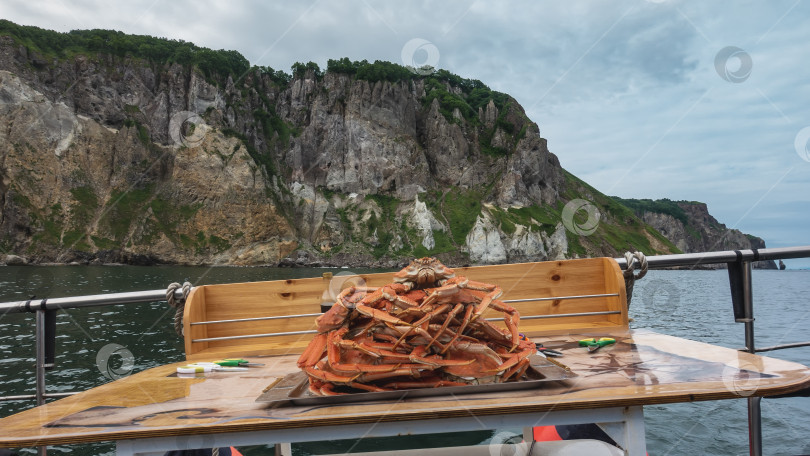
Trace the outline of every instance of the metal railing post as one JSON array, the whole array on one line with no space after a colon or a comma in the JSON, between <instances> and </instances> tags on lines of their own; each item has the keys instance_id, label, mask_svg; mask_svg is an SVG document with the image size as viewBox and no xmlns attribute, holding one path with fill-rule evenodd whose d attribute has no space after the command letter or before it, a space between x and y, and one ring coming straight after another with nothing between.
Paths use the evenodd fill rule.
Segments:
<instances>
[{"instance_id":1,"label":"metal railing post","mask_svg":"<svg viewBox=\"0 0 810 456\"><path fill-rule=\"evenodd\" d=\"M737 261L727 263L735 321L745 323L745 352L756 353L755 343L752 280L752 264L750 260L742 260L742 255L738 255ZM762 456L762 442L760 397L747 397L749 437L749 455L754 456Z\"/></svg>"},{"instance_id":2,"label":"metal railing post","mask_svg":"<svg viewBox=\"0 0 810 456\"><path fill-rule=\"evenodd\" d=\"M45 380L45 311L39 309L36 313L35 341L36 359L36 370L35 374L36 384L36 399L37 405L43 405L45 402L45 395L46 391Z\"/></svg>"},{"instance_id":3,"label":"metal railing post","mask_svg":"<svg viewBox=\"0 0 810 456\"><path fill-rule=\"evenodd\" d=\"M45 380L45 367L46 337L45 333L46 319L46 310L36 310L35 337L36 363L35 375L36 379L36 401L38 406L45 404L45 395L46 391ZM46 446L38 446L38 455L45 456L47 452Z\"/></svg>"},{"instance_id":4,"label":"metal railing post","mask_svg":"<svg viewBox=\"0 0 810 456\"><path fill-rule=\"evenodd\" d=\"M754 323L752 277L752 265L750 261L743 261L739 270L743 304L745 315L744 321L745 329L745 339L746 351L755 354ZM752 456L762 456L761 401L761 397L747 397L748 407L749 441L749 454Z\"/></svg>"},{"instance_id":5,"label":"metal railing post","mask_svg":"<svg viewBox=\"0 0 810 456\"><path fill-rule=\"evenodd\" d=\"M752 266L750 261L743 261L740 271L740 279L742 287L742 297L745 315L744 321L745 329L745 338L746 350L750 353L755 353L754 328L753 296L752 291Z\"/></svg>"},{"instance_id":6,"label":"metal railing post","mask_svg":"<svg viewBox=\"0 0 810 456\"><path fill-rule=\"evenodd\" d=\"M749 454L752 456L762 456L762 441L761 418L761 397L747 397L748 405L749 439Z\"/></svg>"},{"instance_id":7,"label":"metal railing post","mask_svg":"<svg viewBox=\"0 0 810 456\"><path fill-rule=\"evenodd\" d=\"M749 454L752 456L762 456L761 403L761 397L748 397L749 445ZM743 270L744 278L743 277L744 288L747 292L744 295L747 320L745 323L745 334L746 346L749 353L755 354L753 303L751 273L751 262L744 262Z\"/></svg>"},{"instance_id":8,"label":"metal railing post","mask_svg":"<svg viewBox=\"0 0 810 456\"><path fill-rule=\"evenodd\" d=\"M745 347L748 353L756 353L756 349L754 343L754 297L753 288L751 282L751 261L742 261L741 277L743 296L743 302L745 306ZM762 456L762 410L760 406L761 397L748 397L748 453L752 456Z\"/></svg>"}]
</instances>

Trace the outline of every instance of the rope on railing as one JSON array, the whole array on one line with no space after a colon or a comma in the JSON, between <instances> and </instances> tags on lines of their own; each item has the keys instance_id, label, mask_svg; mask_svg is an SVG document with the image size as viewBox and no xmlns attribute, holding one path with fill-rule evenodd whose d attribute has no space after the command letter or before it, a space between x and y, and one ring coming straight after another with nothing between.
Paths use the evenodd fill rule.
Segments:
<instances>
[{"instance_id":1,"label":"rope on railing","mask_svg":"<svg viewBox=\"0 0 810 456\"><path fill-rule=\"evenodd\" d=\"M186 281L182 286L176 282L170 284L167 289L166 298L168 304L176 309L174 320L174 327L177 334L181 337L183 337L183 313L186 299L191 291L192 285ZM175 299L175 291L182 288L183 295L182 299Z\"/></svg>"},{"instance_id":2,"label":"rope on railing","mask_svg":"<svg viewBox=\"0 0 810 456\"><path fill-rule=\"evenodd\" d=\"M648 268L648 263L645 255L638 251L632 253L628 251L624 255L627 264L626 268L623 272L625 283L628 309L631 301L635 281L641 279L646 275ZM637 263L640 269L638 273L634 274L635 270Z\"/></svg>"}]
</instances>

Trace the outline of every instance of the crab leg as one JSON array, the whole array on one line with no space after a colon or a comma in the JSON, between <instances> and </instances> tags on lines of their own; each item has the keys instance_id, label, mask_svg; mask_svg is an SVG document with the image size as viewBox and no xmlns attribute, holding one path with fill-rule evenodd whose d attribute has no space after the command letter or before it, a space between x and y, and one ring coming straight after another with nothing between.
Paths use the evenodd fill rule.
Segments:
<instances>
[{"instance_id":1,"label":"crab leg","mask_svg":"<svg viewBox=\"0 0 810 456\"><path fill-rule=\"evenodd\" d=\"M492 292L498 289L498 293L497 298L502 293L497 285L489 284L481 282L474 281L464 278L464 280L457 280L462 278L458 277L455 279L450 279L456 281L461 289L462 288L469 289L479 291Z\"/></svg>"},{"instance_id":2,"label":"crab leg","mask_svg":"<svg viewBox=\"0 0 810 456\"><path fill-rule=\"evenodd\" d=\"M511 348L512 348L512 339L510 333L495 326L491 323L483 319L470 322L471 329L478 331L486 337L492 342Z\"/></svg>"},{"instance_id":3,"label":"crab leg","mask_svg":"<svg viewBox=\"0 0 810 456\"><path fill-rule=\"evenodd\" d=\"M446 311L450 308L450 304L444 304L430 311L426 312L422 318L416 322L412 323L412 327L402 335L399 339L395 344L395 347L404 341L406 337L410 335L411 332L418 328L423 324L428 322L434 317ZM435 342L435 338L431 337L432 342Z\"/></svg>"},{"instance_id":4,"label":"crab leg","mask_svg":"<svg viewBox=\"0 0 810 456\"><path fill-rule=\"evenodd\" d=\"M448 348L456 344L458 339L462 336L465 330L471 319L471 316L474 309L473 306L468 306L466 310L465 314L462 320L462 324L460 325L452 339L441 349L440 354L444 355Z\"/></svg>"},{"instance_id":5,"label":"crab leg","mask_svg":"<svg viewBox=\"0 0 810 456\"><path fill-rule=\"evenodd\" d=\"M378 289L373 293L363 298L360 304L372 306L381 301L387 301L401 306L405 308L418 307L420 304L407 297L398 294L396 289L389 285L387 285Z\"/></svg>"},{"instance_id":6,"label":"crab leg","mask_svg":"<svg viewBox=\"0 0 810 456\"><path fill-rule=\"evenodd\" d=\"M409 353L400 353L367 345L365 343L348 340L341 340L339 344L343 347L355 349L379 358L381 363L390 363L398 365L391 367L391 364L367 365L363 365L363 370L371 372L388 372L398 367L405 367L399 365L404 361L411 361L418 364L409 367L418 367L422 368L426 365L432 368L436 368L449 365L460 365L469 364L471 360L444 360L439 357L435 357L428 358L424 356L426 352L425 346L419 346L415 348ZM334 362L330 361L335 369L344 370L335 366Z\"/></svg>"},{"instance_id":7,"label":"crab leg","mask_svg":"<svg viewBox=\"0 0 810 456\"><path fill-rule=\"evenodd\" d=\"M504 312L505 316L504 321L511 335L511 340L512 344L511 351L513 351L518 345L520 337L517 323L520 318L519 312L511 306L497 300L493 300L491 303L491 307L497 310Z\"/></svg>"},{"instance_id":8,"label":"crab leg","mask_svg":"<svg viewBox=\"0 0 810 456\"><path fill-rule=\"evenodd\" d=\"M312 367L305 367L304 370L308 375L324 382L339 383L347 383L353 381L362 374L358 373L352 376L348 376L340 375L321 369L316 369Z\"/></svg>"},{"instance_id":9,"label":"crab leg","mask_svg":"<svg viewBox=\"0 0 810 456\"><path fill-rule=\"evenodd\" d=\"M417 378L419 378L421 374L419 369L413 368L399 368L393 371L382 373L365 373L358 376L356 380L363 383L375 381L393 377L406 376Z\"/></svg>"},{"instance_id":10,"label":"crab leg","mask_svg":"<svg viewBox=\"0 0 810 456\"><path fill-rule=\"evenodd\" d=\"M362 314L370 317L376 320L379 320L388 323L398 325L410 326L411 324L400 319L394 316L389 313L379 309L372 308L362 304L356 304L355 310Z\"/></svg>"},{"instance_id":11,"label":"crab leg","mask_svg":"<svg viewBox=\"0 0 810 456\"><path fill-rule=\"evenodd\" d=\"M463 304L459 303L450 311L445 321L432 340L427 344L426 349L429 349L447 329L457 313L464 307Z\"/></svg>"},{"instance_id":12,"label":"crab leg","mask_svg":"<svg viewBox=\"0 0 810 456\"><path fill-rule=\"evenodd\" d=\"M426 307L431 305L437 300L442 297L451 296L458 293L459 287L456 283L452 283L447 285L437 288L431 290L431 292L428 297L423 300L421 307Z\"/></svg>"},{"instance_id":13,"label":"crab leg","mask_svg":"<svg viewBox=\"0 0 810 456\"><path fill-rule=\"evenodd\" d=\"M508 356L507 361L504 362L497 367L496 368L484 371L484 372L489 373L494 373L503 372L512 367L517 365L520 362L528 358L531 354L535 352L535 350L532 346L532 348L527 348L520 352Z\"/></svg>"},{"instance_id":14,"label":"crab leg","mask_svg":"<svg viewBox=\"0 0 810 456\"><path fill-rule=\"evenodd\" d=\"M495 287L495 288L484 296L481 301L476 307L475 315L474 315L473 319L477 319L489 308L493 301L497 299L502 293L502 291L499 287ZM511 310L514 311L514 309Z\"/></svg>"},{"instance_id":15,"label":"crab leg","mask_svg":"<svg viewBox=\"0 0 810 456\"><path fill-rule=\"evenodd\" d=\"M398 338L389 334L378 333L374 335L377 338L390 342L392 349L397 342ZM409 351L413 350L413 346L403 343L401 343L398 347Z\"/></svg>"},{"instance_id":16,"label":"crab leg","mask_svg":"<svg viewBox=\"0 0 810 456\"><path fill-rule=\"evenodd\" d=\"M314 365L322 358L327 347L327 343L328 333L320 333L313 339L299 358L297 362L299 368L315 366Z\"/></svg>"},{"instance_id":17,"label":"crab leg","mask_svg":"<svg viewBox=\"0 0 810 456\"><path fill-rule=\"evenodd\" d=\"M504 382L510 379L513 375L517 378L520 378L528 367L529 366L529 362L528 358L524 358L512 367L508 369L502 374L501 381Z\"/></svg>"},{"instance_id":18,"label":"crab leg","mask_svg":"<svg viewBox=\"0 0 810 456\"><path fill-rule=\"evenodd\" d=\"M341 346L346 346L378 358L382 356L373 350L360 350L363 345L352 341L345 341L340 338L348 331L345 327L329 334L328 346L327 349L329 365L332 371L337 374L359 374L365 372L389 372L398 368L398 365L383 365L363 363L355 363L343 362L341 358Z\"/></svg>"},{"instance_id":19,"label":"crab leg","mask_svg":"<svg viewBox=\"0 0 810 456\"><path fill-rule=\"evenodd\" d=\"M328 383L328 382L322 385L319 389L319 391L320 395L325 396L333 396L344 395L348 393L345 393L335 392L334 390L334 386L336 386L332 383Z\"/></svg>"},{"instance_id":20,"label":"crab leg","mask_svg":"<svg viewBox=\"0 0 810 456\"><path fill-rule=\"evenodd\" d=\"M310 377L309 380L309 384L308 388L310 392L316 395L321 395L321 387L325 384L319 380L315 378Z\"/></svg>"},{"instance_id":21,"label":"crab leg","mask_svg":"<svg viewBox=\"0 0 810 456\"><path fill-rule=\"evenodd\" d=\"M386 387L380 387L373 385L368 385L363 383L357 382L351 382L347 385L354 388L363 390L371 392L379 392L390 391L390 389Z\"/></svg>"}]
</instances>

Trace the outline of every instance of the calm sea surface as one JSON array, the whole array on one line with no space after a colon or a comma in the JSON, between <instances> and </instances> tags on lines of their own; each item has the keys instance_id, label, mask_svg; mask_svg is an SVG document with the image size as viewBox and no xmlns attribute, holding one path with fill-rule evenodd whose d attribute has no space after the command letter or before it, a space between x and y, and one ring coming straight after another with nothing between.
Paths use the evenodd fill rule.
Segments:
<instances>
[{"instance_id":1,"label":"calm sea surface","mask_svg":"<svg viewBox=\"0 0 810 456\"><path fill-rule=\"evenodd\" d=\"M96 356L107 344L119 344L131 352L134 358L133 372L184 359L182 345L172 328L172 312L164 302L60 311L57 321L57 365L46 377L49 392L84 390L110 381L97 367ZM56 297L165 288L171 282L188 280L195 285L321 276L322 272L342 270L318 269L162 267L55 267L0 267L0 302L28 299L31 295ZM630 311L634 328L647 328L663 333L733 348L743 346L743 324L734 324L726 271L651 271L636 287ZM648 450L650 455L747 455L746 403L743 399L645 407ZM810 340L810 271L753 271L757 346ZM34 315L0 315L0 396L34 393ZM810 454L810 398L764 399L762 403L764 453L778 455ZM92 455L113 454L112 444L49 447L49 454ZM485 443L494 433L483 431L433 439L431 443L438 445ZM810 365L810 347L772 352L774 357ZM329 448L332 452L380 449L379 442L362 441ZM0 417L31 408L32 401L0 402ZM272 450L264 447L242 448L245 455L272 454ZM302 455L320 450L317 445L300 446L295 452ZM404 447L414 444L413 440L397 442ZM22 449L23 454L33 454L33 450Z\"/></svg>"}]
</instances>

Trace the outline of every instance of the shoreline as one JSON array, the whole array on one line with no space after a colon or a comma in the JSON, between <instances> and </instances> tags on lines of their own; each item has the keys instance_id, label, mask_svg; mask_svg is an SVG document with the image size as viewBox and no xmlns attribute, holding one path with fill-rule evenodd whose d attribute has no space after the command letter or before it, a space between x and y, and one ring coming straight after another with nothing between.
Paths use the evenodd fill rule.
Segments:
<instances>
[{"instance_id":1,"label":"shoreline","mask_svg":"<svg viewBox=\"0 0 810 456\"><path fill-rule=\"evenodd\" d=\"M411 259L374 259L368 262L366 258L345 258L346 261L313 260L301 258L295 259L290 257L284 258L277 263L240 265L241 264L183 263L169 263L157 261L146 262L140 261L127 263L119 262L104 262L99 260L63 262L29 260L23 257L15 255L7 255L19 258L10 262L0 259L0 266L67 267L97 266L110 267L135 266L144 267L200 267L223 268L295 268L346 269L352 268L381 269L395 270L404 267L409 263ZM677 266L657 269L655 270L727 270L726 264L711 265L707 264L694 267ZM446 264L452 264L457 267L483 266L491 263L472 263L468 261L455 261L454 255L447 255L441 254L436 256ZM777 268L763 267L755 263L753 269L760 270L780 270ZM795 271L810 270L810 268L787 268L788 271ZM553 260L535 260L527 259L527 262L555 261ZM520 263L524 261L518 261L511 264Z\"/></svg>"}]
</instances>

